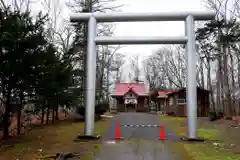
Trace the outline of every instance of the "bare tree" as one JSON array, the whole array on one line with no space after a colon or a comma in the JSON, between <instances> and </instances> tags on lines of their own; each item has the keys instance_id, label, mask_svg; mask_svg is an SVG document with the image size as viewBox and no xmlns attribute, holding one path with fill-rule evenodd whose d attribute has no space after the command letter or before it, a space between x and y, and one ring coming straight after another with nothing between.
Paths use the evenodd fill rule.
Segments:
<instances>
[{"instance_id":1,"label":"bare tree","mask_svg":"<svg viewBox=\"0 0 240 160\"><path fill-rule=\"evenodd\" d=\"M233 93L236 89L236 87L240 85L237 73L238 67L238 51L237 47L239 40L239 23L237 19L239 16L239 0L206 0L206 3L209 8L213 10L217 13L217 20L205 24L205 26L200 28L201 34L200 33L201 40L198 40L199 51L198 52L199 56L198 67L198 75L197 79L200 86L205 87L205 79L206 77L207 87L211 93L210 100L211 104L211 108L215 111L219 110L224 112L226 117L230 117L236 113L236 97ZM238 107L238 112L240 111L240 107ZM215 78L211 75L216 75Z\"/></svg>"},{"instance_id":2,"label":"bare tree","mask_svg":"<svg viewBox=\"0 0 240 160\"><path fill-rule=\"evenodd\" d=\"M86 40L87 34L87 24L85 23L78 23L75 27L75 32L76 34L74 38L74 52L77 54L79 66L82 66L81 69L84 76L82 76L80 84L82 87L83 91L81 95L83 102L84 100L84 90L86 82L86 61L87 57L86 50L87 38ZM115 0L107 0L109 1L101 0L70 0L66 2L66 4L71 11L75 13L90 12L106 12L115 10L119 8L119 7L114 4ZM111 55L113 49L109 47L106 46L102 47L98 46L97 49L98 54L97 55L97 74L97 81L101 83L97 83L97 89L96 96L97 102L95 103L98 103L103 100L107 96L104 96L103 91L104 91L106 86L104 83L105 74L108 66L108 60ZM99 24L98 26L97 35L103 35L108 36L113 34L114 28L114 24ZM84 102L81 103L84 105ZM109 75L108 78L106 79L109 79Z\"/></svg>"},{"instance_id":3,"label":"bare tree","mask_svg":"<svg viewBox=\"0 0 240 160\"><path fill-rule=\"evenodd\" d=\"M201 72L200 72L202 80L201 79L202 83L200 86L204 88L206 87L210 92L210 102L211 108L214 112L215 110L215 105L213 91L214 93L212 81L212 76L211 76L213 71L212 70L213 66L212 65L212 61L216 59L213 54L214 50L214 46L209 43L209 42L213 43L214 42L210 39L206 39L206 38L204 39L197 39L198 53L199 59L201 66ZM206 83L207 83L205 87L205 76L207 80ZM204 71L204 70L206 70L206 75ZM220 94L220 92L217 92L217 94ZM220 105L220 101L218 105L219 107ZM198 31L197 33L197 38L198 36Z\"/></svg>"},{"instance_id":4,"label":"bare tree","mask_svg":"<svg viewBox=\"0 0 240 160\"><path fill-rule=\"evenodd\" d=\"M161 48L154 53L144 61L144 65L145 77L149 84L151 89L156 88L173 88L175 87L180 88L185 86L186 76L186 67L184 53L182 48L180 47L175 47L171 46L169 47L165 47Z\"/></svg>"},{"instance_id":5,"label":"bare tree","mask_svg":"<svg viewBox=\"0 0 240 160\"><path fill-rule=\"evenodd\" d=\"M238 15L239 17L239 0L221 0L217 1L209 0L207 2L208 6L216 12L217 12L217 20L222 21L223 25L218 29L218 33L217 38L220 43L218 43L216 47L217 55L218 66L217 75L217 87L218 93L222 91L223 91L223 95L217 95L217 102L223 101L222 102L224 111L226 116L229 117L234 114L236 106L235 97L233 93L232 95L232 91L235 89L234 66L234 60L236 56L232 51L232 45L238 36L236 33L239 29L239 26L237 25L235 20Z\"/></svg>"},{"instance_id":6,"label":"bare tree","mask_svg":"<svg viewBox=\"0 0 240 160\"><path fill-rule=\"evenodd\" d=\"M172 47L168 49L167 50L166 48L164 52L163 51L165 59L164 71L167 73L165 74L168 78L168 82L169 80L175 87L180 88L184 87L186 83L186 66L184 54L183 49L180 47Z\"/></svg>"},{"instance_id":7,"label":"bare tree","mask_svg":"<svg viewBox=\"0 0 240 160\"><path fill-rule=\"evenodd\" d=\"M135 82L138 83L140 82L140 72L139 59L139 55L134 55L129 59L130 67L133 73L132 74L130 73L128 73L132 76L128 77Z\"/></svg>"},{"instance_id":8,"label":"bare tree","mask_svg":"<svg viewBox=\"0 0 240 160\"><path fill-rule=\"evenodd\" d=\"M152 55L145 60L143 62L145 78L147 81L149 85L150 89L153 89L158 87L158 83L163 83L164 79L164 75L163 77L164 72L162 72L162 68L161 63L163 62L161 57L163 57L163 55L159 54L156 54Z\"/></svg>"},{"instance_id":9,"label":"bare tree","mask_svg":"<svg viewBox=\"0 0 240 160\"><path fill-rule=\"evenodd\" d=\"M2 8L6 9L9 6L11 6L11 9L18 11L27 12L25 11L30 11L30 8L32 7L30 7L32 3L33 3L37 2L33 0L0 0L0 4Z\"/></svg>"},{"instance_id":10,"label":"bare tree","mask_svg":"<svg viewBox=\"0 0 240 160\"><path fill-rule=\"evenodd\" d=\"M116 55L115 53L111 59L111 62L109 68L110 72L115 72L114 77L115 77L114 80L119 79L121 80L121 68L125 61L125 55L124 55L120 53L116 53Z\"/></svg>"}]
</instances>

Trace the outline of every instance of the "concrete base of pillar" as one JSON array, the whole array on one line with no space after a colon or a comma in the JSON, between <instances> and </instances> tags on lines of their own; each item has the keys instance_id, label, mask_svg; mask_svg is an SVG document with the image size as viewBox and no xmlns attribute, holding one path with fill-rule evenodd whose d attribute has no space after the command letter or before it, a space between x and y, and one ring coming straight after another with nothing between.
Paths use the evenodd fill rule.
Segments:
<instances>
[{"instance_id":1,"label":"concrete base of pillar","mask_svg":"<svg viewBox=\"0 0 240 160\"><path fill-rule=\"evenodd\" d=\"M194 142L203 142L206 140L199 138L192 138L184 137L179 138L183 141Z\"/></svg>"},{"instance_id":2,"label":"concrete base of pillar","mask_svg":"<svg viewBox=\"0 0 240 160\"><path fill-rule=\"evenodd\" d=\"M73 141L77 141L90 140L96 140L100 139L101 135L100 137L100 134L96 134L98 135L89 136L83 135L76 136L78 137Z\"/></svg>"}]
</instances>

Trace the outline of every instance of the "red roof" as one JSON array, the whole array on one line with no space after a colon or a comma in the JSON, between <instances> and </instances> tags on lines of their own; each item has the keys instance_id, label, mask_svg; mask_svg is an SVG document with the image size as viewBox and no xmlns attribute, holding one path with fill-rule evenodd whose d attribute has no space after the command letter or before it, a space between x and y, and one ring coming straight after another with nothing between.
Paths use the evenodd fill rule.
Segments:
<instances>
[{"instance_id":1,"label":"red roof","mask_svg":"<svg viewBox=\"0 0 240 160\"><path fill-rule=\"evenodd\" d=\"M132 90L137 96L148 96L148 92L144 83L116 83L115 92L111 95L114 96L123 96L128 92Z\"/></svg>"},{"instance_id":2,"label":"red roof","mask_svg":"<svg viewBox=\"0 0 240 160\"><path fill-rule=\"evenodd\" d=\"M172 93L173 92L175 91L165 90L163 91L158 91L158 98L167 98L168 94Z\"/></svg>"}]
</instances>

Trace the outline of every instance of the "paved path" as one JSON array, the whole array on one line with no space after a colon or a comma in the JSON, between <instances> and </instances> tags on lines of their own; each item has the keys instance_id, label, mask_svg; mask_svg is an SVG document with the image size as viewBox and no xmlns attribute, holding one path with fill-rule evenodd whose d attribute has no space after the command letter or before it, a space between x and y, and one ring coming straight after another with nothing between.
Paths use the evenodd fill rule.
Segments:
<instances>
[{"instance_id":1,"label":"paved path","mask_svg":"<svg viewBox=\"0 0 240 160\"><path fill-rule=\"evenodd\" d=\"M159 132L160 128L158 127L154 127L154 125L163 125L160 121L158 116L145 113L122 113L115 116L109 129L109 130L104 138L105 143L100 152L96 160L113 160L111 159L118 160L157 160L161 159L166 160L185 160L179 152L178 149L174 148L176 141L178 141L178 138L169 132L170 131L165 130L167 141L161 142L163 141L158 140L159 136ZM141 126L135 127L127 127L121 126L121 135L125 139L122 141L114 141L115 136L116 132L116 127L119 122L122 125L139 125ZM153 127L142 127L141 125L149 125L153 125Z\"/></svg>"},{"instance_id":2,"label":"paved path","mask_svg":"<svg viewBox=\"0 0 240 160\"><path fill-rule=\"evenodd\" d=\"M121 136L126 140L136 139L147 140L155 140L160 137L159 136L160 128L158 127L154 127L154 125L162 125L162 123L157 115L155 115L144 113L136 113L132 112L134 113L122 113L118 115L116 115L114 119L112 121L111 125L107 134L104 138L106 140L113 140L115 137L117 124L119 123L121 125ZM175 136L170 132L166 130L166 137L169 139L173 140L177 140L177 137ZM136 127L125 127L122 125L133 125ZM153 127L148 127L147 125L153 125ZM136 125L141 125L137 128ZM142 125L146 125L145 127L140 126Z\"/></svg>"}]
</instances>

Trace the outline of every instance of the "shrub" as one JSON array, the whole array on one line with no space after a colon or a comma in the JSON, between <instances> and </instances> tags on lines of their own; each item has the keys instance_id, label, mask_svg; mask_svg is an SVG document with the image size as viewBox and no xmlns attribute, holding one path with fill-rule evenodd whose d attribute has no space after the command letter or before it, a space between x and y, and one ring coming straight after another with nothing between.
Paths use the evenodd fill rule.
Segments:
<instances>
[{"instance_id":1,"label":"shrub","mask_svg":"<svg viewBox=\"0 0 240 160\"><path fill-rule=\"evenodd\" d=\"M96 115L98 120L99 116L103 114L107 111L108 111L109 107L109 104L107 103L99 103L101 104L97 104L95 107L95 117ZM81 107L78 107L76 110L77 114L80 114L81 116L85 116L85 108Z\"/></svg>"},{"instance_id":2,"label":"shrub","mask_svg":"<svg viewBox=\"0 0 240 160\"><path fill-rule=\"evenodd\" d=\"M101 115L105 113L107 110L108 112L109 106L109 104L107 103L102 103L95 106L95 114Z\"/></svg>"},{"instance_id":3,"label":"shrub","mask_svg":"<svg viewBox=\"0 0 240 160\"><path fill-rule=\"evenodd\" d=\"M224 116L223 112L219 111L213 111L209 112L209 119L210 121L214 121L219 119L223 117Z\"/></svg>"},{"instance_id":4,"label":"shrub","mask_svg":"<svg viewBox=\"0 0 240 160\"><path fill-rule=\"evenodd\" d=\"M170 116L176 116L174 112L167 112L167 115Z\"/></svg>"},{"instance_id":5,"label":"shrub","mask_svg":"<svg viewBox=\"0 0 240 160\"><path fill-rule=\"evenodd\" d=\"M217 119L217 115L216 112L212 111L213 112L209 112L209 120L211 121L215 121Z\"/></svg>"},{"instance_id":6,"label":"shrub","mask_svg":"<svg viewBox=\"0 0 240 160\"><path fill-rule=\"evenodd\" d=\"M79 107L76 109L76 113L82 115L80 116L85 116L85 108L81 107Z\"/></svg>"}]
</instances>

